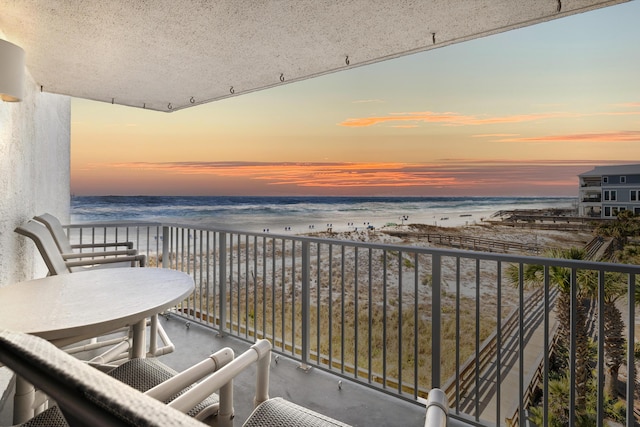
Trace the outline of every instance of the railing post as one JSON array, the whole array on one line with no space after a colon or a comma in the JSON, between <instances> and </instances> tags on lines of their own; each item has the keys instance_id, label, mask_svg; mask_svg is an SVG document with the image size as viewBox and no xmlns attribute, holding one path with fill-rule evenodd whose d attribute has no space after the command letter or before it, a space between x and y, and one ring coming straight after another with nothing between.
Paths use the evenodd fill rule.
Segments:
<instances>
[{"instance_id":1,"label":"railing post","mask_svg":"<svg viewBox=\"0 0 640 427\"><path fill-rule=\"evenodd\" d=\"M163 226L162 229L162 268L170 268L169 240L170 240L170 226Z\"/></svg>"},{"instance_id":2,"label":"railing post","mask_svg":"<svg viewBox=\"0 0 640 427\"><path fill-rule=\"evenodd\" d=\"M226 311L227 289L226 259L227 254L226 249L226 233L220 231L218 244L219 250L219 322L219 336L224 336L224 330L226 326Z\"/></svg>"},{"instance_id":3,"label":"railing post","mask_svg":"<svg viewBox=\"0 0 640 427\"><path fill-rule=\"evenodd\" d=\"M310 271L310 243L307 241L302 241L302 248L302 304L301 313L302 317L301 322L302 329L301 368L306 370L310 369L308 362L310 354Z\"/></svg>"},{"instance_id":4,"label":"railing post","mask_svg":"<svg viewBox=\"0 0 640 427\"><path fill-rule=\"evenodd\" d=\"M441 261L441 254L433 254L432 259L432 369L431 388L441 388L441 372L440 368L441 364Z\"/></svg>"}]
</instances>

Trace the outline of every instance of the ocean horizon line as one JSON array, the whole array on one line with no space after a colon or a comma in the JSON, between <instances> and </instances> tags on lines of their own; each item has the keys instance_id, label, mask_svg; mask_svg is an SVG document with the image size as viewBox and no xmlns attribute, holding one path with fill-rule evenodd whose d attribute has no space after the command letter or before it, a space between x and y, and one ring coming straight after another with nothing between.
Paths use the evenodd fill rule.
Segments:
<instances>
[{"instance_id":1,"label":"ocean horizon line","mask_svg":"<svg viewBox=\"0 0 640 427\"><path fill-rule=\"evenodd\" d=\"M353 230L371 227L378 228L388 224L415 223L446 226L468 225L480 223L498 211L519 209L574 208L578 197L549 197L531 196L509 197L505 196L441 197L424 196L420 197L394 196L390 197L300 196L76 196L71 201L71 220L75 223L128 220L170 222L226 228L240 228L252 231L283 231L298 233L324 229Z\"/></svg>"}]
</instances>

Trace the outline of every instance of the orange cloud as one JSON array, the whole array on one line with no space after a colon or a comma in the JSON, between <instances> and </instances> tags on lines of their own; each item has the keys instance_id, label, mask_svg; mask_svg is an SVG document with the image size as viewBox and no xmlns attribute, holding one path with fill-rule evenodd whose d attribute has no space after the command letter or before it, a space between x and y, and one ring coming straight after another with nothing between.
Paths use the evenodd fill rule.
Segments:
<instances>
[{"instance_id":1,"label":"orange cloud","mask_svg":"<svg viewBox=\"0 0 640 427\"><path fill-rule=\"evenodd\" d=\"M640 131L619 131L617 132L587 133L577 134L552 135L535 137L509 138L500 140L500 142L559 142L557 141L569 142L640 142Z\"/></svg>"},{"instance_id":2,"label":"orange cloud","mask_svg":"<svg viewBox=\"0 0 640 427\"><path fill-rule=\"evenodd\" d=\"M102 167L151 172L159 181L175 181L176 175L197 177L198 181L208 177L231 182L235 180L246 180L263 183L272 188L305 189L310 192L352 192L387 193L396 189L404 194L428 194L439 189L446 189L453 194L494 194L503 191L513 183L518 182L518 191L532 191L536 188L546 188L545 192L555 191L559 194L571 194L577 182L576 176L603 162L599 161L550 161L445 159L432 163L349 163L327 162L310 163L264 162L178 162L156 163L119 163L102 165Z\"/></svg>"},{"instance_id":3,"label":"orange cloud","mask_svg":"<svg viewBox=\"0 0 640 427\"><path fill-rule=\"evenodd\" d=\"M499 133L495 133L493 134L484 134L472 135L472 137L477 138L483 138L502 137L507 137L518 136L519 134Z\"/></svg>"},{"instance_id":4,"label":"orange cloud","mask_svg":"<svg viewBox=\"0 0 640 427\"><path fill-rule=\"evenodd\" d=\"M117 163L106 165L110 167L131 169L141 171L165 172L183 175L214 175L220 177L247 178L266 181L273 185L292 185L306 187L381 187L439 185L450 185L455 184L455 178L439 176L435 173L424 170L417 171L404 164L398 163L271 163L249 162L179 162L157 163L135 162L131 163Z\"/></svg>"},{"instance_id":5,"label":"orange cloud","mask_svg":"<svg viewBox=\"0 0 640 427\"><path fill-rule=\"evenodd\" d=\"M447 126L471 126L516 123L528 122L541 120L574 118L598 116L617 116L640 115L640 111L626 112L577 113L565 112L555 112L531 114L522 114L506 116L486 117L481 117L473 115L464 115L453 112L446 112L440 113L427 111L421 112L391 113L385 116L354 118L350 118L340 123L339 126L350 127L368 127L383 123L396 122L414 122L437 123Z\"/></svg>"}]
</instances>

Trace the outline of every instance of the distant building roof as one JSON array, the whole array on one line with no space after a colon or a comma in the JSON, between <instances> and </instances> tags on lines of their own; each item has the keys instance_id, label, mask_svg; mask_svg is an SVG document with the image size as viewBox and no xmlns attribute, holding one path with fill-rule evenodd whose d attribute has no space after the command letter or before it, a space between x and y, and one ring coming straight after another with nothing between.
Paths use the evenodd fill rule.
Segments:
<instances>
[{"instance_id":1,"label":"distant building roof","mask_svg":"<svg viewBox=\"0 0 640 427\"><path fill-rule=\"evenodd\" d=\"M630 164L628 165L599 166L597 166L592 170L579 175L581 177L590 177L610 175L629 175L640 174L640 164Z\"/></svg>"}]
</instances>

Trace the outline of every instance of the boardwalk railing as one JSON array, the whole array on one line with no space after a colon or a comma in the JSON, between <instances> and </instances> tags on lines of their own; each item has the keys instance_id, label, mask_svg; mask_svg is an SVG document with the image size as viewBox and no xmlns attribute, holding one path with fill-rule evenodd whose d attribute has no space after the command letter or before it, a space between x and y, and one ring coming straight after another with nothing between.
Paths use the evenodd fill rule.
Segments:
<instances>
[{"instance_id":1,"label":"boardwalk railing","mask_svg":"<svg viewBox=\"0 0 640 427\"><path fill-rule=\"evenodd\" d=\"M551 364L547 350L556 330L553 296L559 271L572 283L568 292L570 329L567 378L571 386L568 397L569 419L575 421L579 415L580 390L577 386L576 359L579 302L584 297L585 287L577 286L590 276L595 284L589 297L595 299L599 314L605 311L605 287L616 281L626 289L625 323L632 326L635 321L635 290L639 266L457 250L429 248L225 230L174 224L136 223L71 225L68 230L72 242L130 240L149 258L149 265L185 271L194 278L197 290L174 311L188 319L251 342L264 337L273 343L274 351L298 360L302 366L319 368L408 401L422 402L430 389L454 383L458 397L453 399L450 416L475 425L504 425L516 407L518 424L524 425L531 379L542 376L539 397L533 404L540 406L548 421L552 410L549 387ZM604 319L598 317L596 338L595 401L598 426L607 418L604 395ZM633 345L625 346L628 378L635 378ZM627 426L634 425L633 405L628 405L624 418ZM534 285L526 273L531 266L537 267L539 283ZM626 342L635 343L634 328L626 328ZM634 380L626 383L626 395L634 396ZM478 391L469 394L469 383Z\"/></svg>"}]
</instances>

